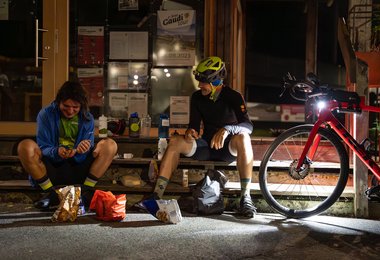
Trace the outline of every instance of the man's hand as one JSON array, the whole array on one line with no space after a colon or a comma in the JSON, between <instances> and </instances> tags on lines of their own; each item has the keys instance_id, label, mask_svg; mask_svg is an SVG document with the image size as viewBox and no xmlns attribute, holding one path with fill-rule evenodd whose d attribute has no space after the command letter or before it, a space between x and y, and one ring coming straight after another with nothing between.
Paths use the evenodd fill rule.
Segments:
<instances>
[{"instance_id":1,"label":"man's hand","mask_svg":"<svg viewBox=\"0 0 380 260\"><path fill-rule=\"evenodd\" d=\"M185 133L185 141L188 142L192 142L194 139L198 139L199 137L199 135L197 131L193 129L187 129Z\"/></svg>"},{"instance_id":2,"label":"man's hand","mask_svg":"<svg viewBox=\"0 0 380 260\"><path fill-rule=\"evenodd\" d=\"M228 133L226 129L225 128L221 128L216 132L211 140L210 147L215 149L218 150L222 148L223 148L225 140L228 135Z\"/></svg>"},{"instance_id":3,"label":"man's hand","mask_svg":"<svg viewBox=\"0 0 380 260\"><path fill-rule=\"evenodd\" d=\"M68 149L64 147L63 148L62 146L58 148L58 154L61 158L66 159L70 158L74 156L76 152L76 149Z\"/></svg>"},{"instance_id":4,"label":"man's hand","mask_svg":"<svg viewBox=\"0 0 380 260\"><path fill-rule=\"evenodd\" d=\"M80 154L82 154L88 151L89 151L89 150L91 146L91 141L89 140L82 140L78 145L76 149L76 151Z\"/></svg>"}]
</instances>

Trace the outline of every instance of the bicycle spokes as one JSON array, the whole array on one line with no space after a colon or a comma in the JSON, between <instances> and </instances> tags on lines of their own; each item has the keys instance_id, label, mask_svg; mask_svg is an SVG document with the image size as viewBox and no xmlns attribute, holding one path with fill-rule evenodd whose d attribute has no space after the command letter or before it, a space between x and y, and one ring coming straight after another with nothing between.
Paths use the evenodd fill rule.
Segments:
<instances>
[{"instance_id":1,"label":"bicycle spokes","mask_svg":"<svg viewBox=\"0 0 380 260\"><path fill-rule=\"evenodd\" d=\"M318 140L314 139L312 152L303 150L310 135L312 126L308 125L290 129L278 137L265 154L260 167L259 175L260 187L264 197L273 208L282 214L292 217L304 217L320 213L325 210L337 200L343 191L348 175L348 158L344 147L338 138L329 131L321 127L318 131ZM294 198L298 203L293 203L289 202L289 197ZM299 163L300 157L305 154L309 155L304 157L302 163Z\"/></svg>"}]
</instances>

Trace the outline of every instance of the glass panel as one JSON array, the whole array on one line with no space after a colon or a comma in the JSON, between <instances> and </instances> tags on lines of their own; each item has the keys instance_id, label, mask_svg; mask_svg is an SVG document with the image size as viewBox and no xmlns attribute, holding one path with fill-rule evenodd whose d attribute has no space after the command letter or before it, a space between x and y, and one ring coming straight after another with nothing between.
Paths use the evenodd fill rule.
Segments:
<instances>
[{"instance_id":1,"label":"glass panel","mask_svg":"<svg viewBox=\"0 0 380 260\"><path fill-rule=\"evenodd\" d=\"M173 64L167 68L171 74L169 78L162 67L157 67L153 64L154 48L157 36L157 11L162 10L173 10L192 9L196 11L196 27L195 58L200 59L203 47L203 1L151 1L147 0L131 1L122 1L112 0L102 1L80 0L70 0L70 78L79 80L97 102L90 103L90 110L96 119L103 114L108 117L121 118L128 118L132 112L138 112L142 115L149 113L154 118L152 122L155 127L158 123L159 113L168 113L170 96L189 96L195 90L192 73L193 67L189 65Z\"/></svg>"},{"instance_id":2,"label":"glass panel","mask_svg":"<svg viewBox=\"0 0 380 260\"><path fill-rule=\"evenodd\" d=\"M152 101L151 109L152 119L152 123L158 126L159 118L159 114L164 113L170 115L170 96L191 96L194 91L196 90L196 86L198 86L198 82L194 78L192 72L194 68L154 68L151 75Z\"/></svg>"},{"instance_id":3,"label":"glass panel","mask_svg":"<svg viewBox=\"0 0 380 260\"><path fill-rule=\"evenodd\" d=\"M36 26L35 19L39 20L40 28L42 25L42 0L37 1L21 0L5 0L0 4L2 8L0 15L0 34L2 39L0 42L0 121L35 121L38 112L41 108L42 104L42 67L35 68L35 34ZM39 34L39 46L42 46L42 31ZM41 53L41 47L38 52Z\"/></svg>"}]
</instances>

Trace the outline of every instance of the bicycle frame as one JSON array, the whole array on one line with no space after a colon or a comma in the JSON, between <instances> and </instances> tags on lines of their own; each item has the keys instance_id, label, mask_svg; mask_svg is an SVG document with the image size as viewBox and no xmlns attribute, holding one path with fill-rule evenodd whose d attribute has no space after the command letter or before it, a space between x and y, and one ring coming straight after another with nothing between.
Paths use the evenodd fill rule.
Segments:
<instances>
[{"instance_id":1,"label":"bicycle frame","mask_svg":"<svg viewBox=\"0 0 380 260\"><path fill-rule=\"evenodd\" d=\"M332 112L336 110L342 110L349 113L356 113L360 111L364 111L380 113L380 108L372 106L364 106L363 99L360 105L353 107L353 104L346 102L339 102L334 100L326 101L326 107L319 110L318 118L313 127L297 165L297 170L301 170L303 163L309 159L312 160L317 147L321 138L317 133L319 128L329 126L343 141L361 160L369 168L379 181L380 179L380 168L367 152L365 150L363 145L359 144L339 121Z\"/></svg>"}]
</instances>

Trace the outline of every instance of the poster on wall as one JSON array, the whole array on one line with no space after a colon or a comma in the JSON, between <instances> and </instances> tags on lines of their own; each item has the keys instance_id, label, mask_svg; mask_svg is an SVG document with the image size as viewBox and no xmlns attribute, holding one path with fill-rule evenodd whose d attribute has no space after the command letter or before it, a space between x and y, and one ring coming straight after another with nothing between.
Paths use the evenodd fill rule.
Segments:
<instances>
[{"instance_id":1,"label":"poster on wall","mask_svg":"<svg viewBox=\"0 0 380 260\"><path fill-rule=\"evenodd\" d=\"M170 11L157 11L158 18L157 21L157 37L155 49L156 58L155 65L158 66L195 66L195 10L172 10Z\"/></svg>"},{"instance_id":2,"label":"poster on wall","mask_svg":"<svg viewBox=\"0 0 380 260\"><path fill-rule=\"evenodd\" d=\"M188 124L189 122L189 117L190 97L188 96L171 96L170 99L170 123L173 124Z\"/></svg>"},{"instance_id":3,"label":"poster on wall","mask_svg":"<svg viewBox=\"0 0 380 260\"><path fill-rule=\"evenodd\" d=\"M140 32L118 31L110 32L109 53L109 59L148 59L148 32Z\"/></svg>"},{"instance_id":4,"label":"poster on wall","mask_svg":"<svg viewBox=\"0 0 380 260\"><path fill-rule=\"evenodd\" d=\"M138 5L139 1L137 0L118 0L118 9L119 11L134 10L138 10Z\"/></svg>"},{"instance_id":5,"label":"poster on wall","mask_svg":"<svg viewBox=\"0 0 380 260\"><path fill-rule=\"evenodd\" d=\"M103 106L103 92L104 84L103 69L101 68L78 68L77 72L79 81L84 88L85 88L88 93L89 101L88 99L89 105L90 106Z\"/></svg>"},{"instance_id":6,"label":"poster on wall","mask_svg":"<svg viewBox=\"0 0 380 260\"><path fill-rule=\"evenodd\" d=\"M111 117L122 118L128 118L127 107L128 109L128 93L113 92L109 92L108 95L109 109L109 113Z\"/></svg>"},{"instance_id":7,"label":"poster on wall","mask_svg":"<svg viewBox=\"0 0 380 260\"><path fill-rule=\"evenodd\" d=\"M77 65L99 65L104 64L104 27L100 26L78 26L78 46Z\"/></svg>"}]
</instances>

